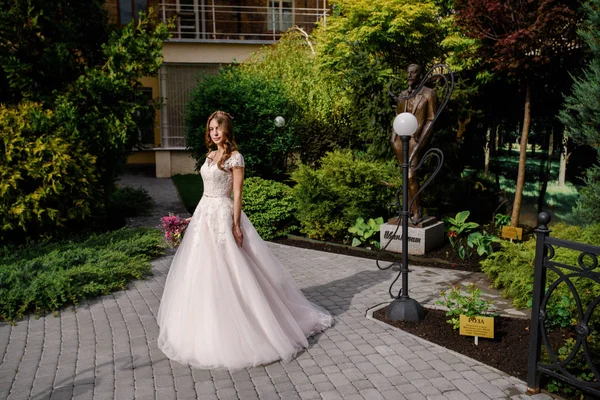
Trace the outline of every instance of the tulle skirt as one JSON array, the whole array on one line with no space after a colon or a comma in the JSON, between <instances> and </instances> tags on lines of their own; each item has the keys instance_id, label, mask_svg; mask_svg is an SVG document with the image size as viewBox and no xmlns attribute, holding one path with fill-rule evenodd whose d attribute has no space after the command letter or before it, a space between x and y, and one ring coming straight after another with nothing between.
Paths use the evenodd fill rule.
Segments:
<instances>
[{"instance_id":1,"label":"tulle skirt","mask_svg":"<svg viewBox=\"0 0 600 400\"><path fill-rule=\"evenodd\" d=\"M239 247L235 241L232 232L232 199L225 197L212 198L204 196L197 208L174 258L167 278L158 315L159 333L158 346L171 360L198 368L213 369L223 368L238 369L265 364L278 360L288 360L308 345L307 337L330 326L333 318L327 311L307 300L295 283L291 275L272 253L257 233L245 214L241 215L241 226L244 236L243 247Z\"/></svg>"}]
</instances>

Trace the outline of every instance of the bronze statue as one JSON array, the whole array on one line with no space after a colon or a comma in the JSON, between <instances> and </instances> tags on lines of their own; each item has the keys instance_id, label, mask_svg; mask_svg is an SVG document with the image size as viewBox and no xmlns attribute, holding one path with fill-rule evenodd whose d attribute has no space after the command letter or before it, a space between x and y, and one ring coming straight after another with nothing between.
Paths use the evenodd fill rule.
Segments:
<instances>
[{"instance_id":1,"label":"bronze statue","mask_svg":"<svg viewBox=\"0 0 600 400\"><path fill-rule=\"evenodd\" d=\"M415 95L414 91L418 88L423 75L422 66L415 64L410 64L407 69L407 75L408 89L402 92L398 98L397 107L397 114L408 112L413 114L419 123L416 131L410 140L409 145L409 167L408 191L409 205L412 200L412 206L409 213L414 224L419 222L422 217L419 198L414 199L419 189L419 181L415 170L414 169L419 163L423 154L423 149L431 133L431 126L436 114L438 101L436 92L434 90L424 86ZM395 132L392 131L391 142L394 153L399 163L403 164L402 155L402 142L397 136Z\"/></svg>"}]
</instances>

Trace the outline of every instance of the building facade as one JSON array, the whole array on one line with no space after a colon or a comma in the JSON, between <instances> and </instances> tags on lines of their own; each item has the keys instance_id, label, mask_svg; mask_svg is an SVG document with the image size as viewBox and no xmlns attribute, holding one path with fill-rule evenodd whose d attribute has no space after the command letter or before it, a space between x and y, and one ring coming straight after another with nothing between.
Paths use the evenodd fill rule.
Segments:
<instances>
[{"instance_id":1,"label":"building facade","mask_svg":"<svg viewBox=\"0 0 600 400\"><path fill-rule=\"evenodd\" d=\"M144 150L139 150L130 156L129 164L155 164L156 177L169 177L176 174L194 172L195 163L186 149L184 120L190 93L202 76L217 73L220 68L233 62L242 62L262 46L276 43L284 31L296 26L310 33L318 20L325 23L329 11L325 0L253 0L239 1L217 0L107 0L106 5L112 23L124 25L135 19L140 11L153 7L162 21L174 20L171 38L163 44L164 63L158 76L143 78L142 85L152 99L160 100L161 107L156 117L153 143L148 143Z\"/></svg>"}]
</instances>

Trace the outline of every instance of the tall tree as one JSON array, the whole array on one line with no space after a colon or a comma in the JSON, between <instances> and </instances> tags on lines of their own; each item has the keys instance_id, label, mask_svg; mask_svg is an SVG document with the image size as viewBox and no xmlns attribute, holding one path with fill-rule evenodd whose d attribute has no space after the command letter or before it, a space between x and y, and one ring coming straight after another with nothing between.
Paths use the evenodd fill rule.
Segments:
<instances>
[{"instance_id":1,"label":"tall tree","mask_svg":"<svg viewBox=\"0 0 600 400\"><path fill-rule=\"evenodd\" d=\"M15 21L21 21L12 32L7 21L0 18L0 82L2 93L0 124L11 128L2 132L0 142L16 143L0 154L0 214L3 209L15 218L0 220L0 240L28 235L49 235L66 231L61 224L71 221L76 226L92 216L99 217L104 209L116 178L139 135L138 127L151 107L140 89L142 77L156 74L162 63L162 45L169 36L167 26L157 21L155 13L141 13L136 22L112 31L104 41L97 32L74 32L74 26L86 31L85 23L94 26L105 14L103 2L94 0L87 2L66 1L44 2L40 0L8 1L0 0L0 14ZM52 165L64 166L41 177L49 158ZM80 182L80 189L77 193L81 202L72 207L71 194ZM52 7L59 7L61 13L47 14L54 11ZM50 22L51 18L59 18L54 27ZM47 46L60 54L47 53ZM62 179L62 174L79 179ZM45 164L36 168L36 162ZM86 8L90 13L81 13Z\"/></svg>"},{"instance_id":2,"label":"tall tree","mask_svg":"<svg viewBox=\"0 0 600 400\"><path fill-rule=\"evenodd\" d=\"M334 10L333 16L327 19L327 24L313 32L316 42L315 48L321 72L338 83L350 100L355 118L355 125L357 133L377 156L391 153L388 140L395 109L393 100L390 95L390 91L399 92L401 88L389 86L394 82L399 85L399 77L405 76L404 71L409 64L418 63L425 67L431 66L436 58L441 55L440 42L444 28L439 22L438 6L431 0L333 0Z\"/></svg>"},{"instance_id":3,"label":"tall tree","mask_svg":"<svg viewBox=\"0 0 600 400\"><path fill-rule=\"evenodd\" d=\"M518 225L525 177L527 143L531 122L531 106L536 87L543 79L549 79L548 70L552 68L552 64L571 54L578 45L577 29L579 0L455 0L456 20L464 33L481 41L480 54L496 71L516 80L521 87L524 96L523 119L521 134L519 165L511 222L512 227Z\"/></svg>"},{"instance_id":4,"label":"tall tree","mask_svg":"<svg viewBox=\"0 0 600 400\"><path fill-rule=\"evenodd\" d=\"M571 94L565 98L564 109L560 114L560 120L565 126L565 135L578 143L590 145L598 151L600 161L600 29L600 0L589 0L584 7L586 14L586 21L579 33L587 45L589 52L587 67L579 77L575 77ZM575 209L575 215L584 223L600 222L600 163L586 171L585 178L586 187L581 191L579 200Z\"/></svg>"},{"instance_id":5,"label":"tall tree","mask_svg":"<svg viewBox=\"0 0 600 400\"><path fill-rule=\"evenodd\" d=\"M600 0L591 0L583 6L587 14L585 24L579 32L589 49L587 67L579 77L575 76L571 94L565 98L564 109L560 114L560 119L565 126L566 135L579 143L591 145L600 151L600 29Z\"/></svg>"},{"instance_id":6,"label":"tall tree","mask_svg":"<svg viewBox=\"0 0 600 400\"><path fill-rule=\"evenodd\" d=\"M0 0L0 103L16 104L23 99L45 102L51 100L53 90L63 91L64 87L73 82L84 72L85 68L99 64L103 58L102 44L108 40L109 26L103 0L89 0L83 1L61 0L48 1L42 0Z\"/></svg>"}]
</instances>

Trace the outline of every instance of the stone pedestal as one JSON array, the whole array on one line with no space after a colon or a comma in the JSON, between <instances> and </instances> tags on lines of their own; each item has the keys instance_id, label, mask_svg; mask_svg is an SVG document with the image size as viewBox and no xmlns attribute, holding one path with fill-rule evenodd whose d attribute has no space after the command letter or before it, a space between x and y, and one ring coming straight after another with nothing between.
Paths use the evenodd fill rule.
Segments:
<instances>
[{"instance_id":1,"label":"stone pedestal","mask_svg":"<svg viewBox=\"0 0 600 400\"><path fill-rule=\"evenodd\" d=\"M415 255L423 255L430 251L443 246L444 242L444 222L438 221L423 227L413 226L409 225L408 232L408 254ZM388 251L402 253L402 227L392 223L385 223L380 226L380 241L382 249L388 243L391 237L392 240L386 249Z\"/></svg>"}]
</instances>

